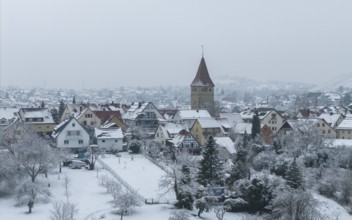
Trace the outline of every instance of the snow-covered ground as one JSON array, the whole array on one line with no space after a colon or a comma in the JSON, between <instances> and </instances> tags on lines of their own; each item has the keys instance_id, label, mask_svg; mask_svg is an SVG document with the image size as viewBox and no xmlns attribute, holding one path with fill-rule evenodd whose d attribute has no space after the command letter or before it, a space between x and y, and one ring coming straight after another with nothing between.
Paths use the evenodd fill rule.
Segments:
<instances>
[{"instance_id":1,"label":"snow-covered ground","mask_svg":"<svg viewBox=\"0 0 352 220\"><path fill-rule=\"evenodd\" d=\"M97 210L106 209L111 207L109 201L113 198L108 194L106 193L104 189L98 186L98 180L96 171L91 171L84 169L79 170L75 169L63 168L61 174L56 173L49 175L47 179L40 177L42 181L50 182L50 190L52 194L51 202L44 204L42 203L38 204L34 204L32 214L27 214L28 208L27 206L15 207L15 200L14 196L4 198L0 198L0 220L16 220L20 219L25 220L34 220L49 219L51 209L54 201L66 200L65 199L63 182L65 173L70 178L71 182L69 189L71 194L70 199L72 203L76 204L79 211L77 219L83 219L91 213ZM109 175L107 171L101 170L98 175Z\"/></svg>"},{"instance_id":2,"label":"snow-covered ground","mask_svg":"<svg viewBox=\"0 0 352 220\"><path fill-rule=\"evenodd\" d=\"M45 220L49 219L51 209L54 201L65 200L63 181L65 173L70 178L71 182L69 189L71 193L70 200L77 205L79 212L76 219L83 220L88 220L99 219L104 216L104 220L115 220L120 218L113 210L109 202L113 198L107 193L105 189L98 186L98 180L96 171L89 171L85 169L78 170L74 170L67 168L63 168L63 172L59 176L58 172L50 174L48 179L40 177L42 181L46 181L50 183L50 189L52 193L52 200L48 203L35 204L33 210L33 214L27 214L28 206L15 207L15 200L14 196L5 197L0 198L0 220ZM131 156L120 157L120 163L118 163L118 158L114 157L105 158L104 161L114 167L121 177L132 186L139 190L140 194L151 198L158 195L158 178L165 173L159 168L146 159L141 156L135 156L132 162ZM143 220L147 218L155 220L167 220L171 212L175 210L171 204L157 205L143 205L134 209L134 212L123 218L127 220ZM352 218L348 214L345 209L333 201L318 195L314 195L320 202L319 210L331 219L347 220ZM243 220L246 214L234 213L226 213L224 220ZM214 211L207 213L202 213L202 219L209 220L217 220ZM195 216L197 210L185 211L191 216L191 220L197 219ZM99 176L104 175L112 177L107 170L99 170Z\"/></svg>"},{"instance_id":3,"label":"snow-covered ground","mask_svg":"<svg viewBox=\"0 0 352 220\"><path fill-rule=\"evenodd\" d=\"M175 201L175 197L174 193L170 193L163 195L160 194L159 184L160 178L166 174L166 173L157 166L141 155L130 155L122 153L120 158L112 155L101 159L112 169L125 181L134 189L145 198L149 200L151 199L163 201Z\"/></svg>"},{"instance_id":4,"label":"snow-covered ground","mask_svg":"<svg viewBox=\"0 0 352 220\"><path fill-rule=\"evenodd\" d=\"M344 208L334 201L317 194L313 194L315 199L316 199L319 201L319 205L318 209L322 215L328 219L347 220L351 220L352 218L352 216L348 214L345 208Z\"/></svg>"}]
</instances>

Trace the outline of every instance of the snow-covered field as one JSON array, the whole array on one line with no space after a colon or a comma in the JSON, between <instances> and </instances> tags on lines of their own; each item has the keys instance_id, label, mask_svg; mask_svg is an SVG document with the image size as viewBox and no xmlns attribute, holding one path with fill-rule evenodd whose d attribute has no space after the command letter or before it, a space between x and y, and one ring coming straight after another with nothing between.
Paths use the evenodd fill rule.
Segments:
<instances>
[{"instance_id":1,"label":"snow-covered field","mask_svg":"<svg viewBox=\"0 0 352 220\"><path fill-rule=\"evenodd\" d=\"M52 200L48 203L35 204L33 210L33 214L27 214L27 206L15 207L15 200L14 196L6 197L0 199L0 220L45 220L49 219L51 209L54 201L65 200L63 181L65 173L70 178L71 182L69 189L70 193L70 201L76 204L79 211L76 219L83 220L103 219L106 220L115 220L120 218L114 211L109 202L113 199L110 195L106 193L106 190L98 186L98 180L96 171L89 171L85 169L78 170L74 170L67 168L63 168L63 172L59 175L57 172L50 174L48 180L40 176L41 181L46 181L50 183L50 189L52 193ZM158 195L158 178L165 173L159 168L146 159L140 156L134 157L133 162L130 157L120 157L120 164L117 157L110 157L104 158L104 162L108 163L114 167L121 177L132 186L140 192L143 196L153 198ZM171 204L157 205L143 205L134 209L134 212L123 218L127 220L142 220L146 219L161 220L167 220L171 212L175 210ZM321 202L319 208L322 213L332 219L346 220L351 219L345 209L333 201L318 195L314 196ZM226 213L224 220L243 220L245 214ZM202 213L202 219L209 220L217 220L214 212L210 211L209 213ZM197 210L185 211L191 216L191 220L197 219L195 216ZM108 171L101 169L98 176L105 175L111 176Z\"/></svg>"},{"instance_id":2,"label":"snow-covered field","mask_svg":"<svg viewBox=\"0 0 352 220\"><path fill-rule=\"evenodd\" d=\"M174 193L169 193L165 195L160 195L159 182L160 178L166 173L157 166L141 155L133 155L133 160L131 155L122 153L120 158L112 155L101 159L120 176L124 180L134 189L145 198L149 200L151 199L163 201L175 201L175 197Z\"/></svg>"}]
</instances>

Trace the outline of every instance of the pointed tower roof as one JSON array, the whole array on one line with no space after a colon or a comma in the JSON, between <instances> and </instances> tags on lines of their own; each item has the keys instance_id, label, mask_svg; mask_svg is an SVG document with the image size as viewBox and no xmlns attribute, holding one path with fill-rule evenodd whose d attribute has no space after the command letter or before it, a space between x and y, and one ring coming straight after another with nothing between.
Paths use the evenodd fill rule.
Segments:
<instances>
[{"instance_id":1,"label":"pointed tower roof","mask_svg":"<svg viewBox=\"0 0 352 220\"><path fill-rule=\"evenodd\" d=\"M194 79L191 84L191 86L215 86L209 75L206 64L204 58L205 57L202 57L197 73Z\"/></svg>"}]
</instances>

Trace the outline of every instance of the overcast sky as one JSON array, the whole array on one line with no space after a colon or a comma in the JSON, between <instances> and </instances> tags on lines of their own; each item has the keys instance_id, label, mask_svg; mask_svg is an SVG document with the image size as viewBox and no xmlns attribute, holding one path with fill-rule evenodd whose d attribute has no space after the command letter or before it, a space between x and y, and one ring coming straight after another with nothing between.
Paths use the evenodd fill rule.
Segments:
<instances>
[{"instance_id":1,"label":"overcast sky","mask_svg":"<svg viewBox=\"0 0 352 220\"><path fill-rule=\"evenodd\" d=\"M201 57L201 45L204 45L205 57L211 77L216 78L222 75L237 76L260 80L272 79L277 80L314 83L325 82L337 75L352 72L352 0L226 0L123 0L1 0L1 86L13 85L23 87L32 87L95 88L130 86L189 85L195 76Z\"/></svg>"}]
</instances>

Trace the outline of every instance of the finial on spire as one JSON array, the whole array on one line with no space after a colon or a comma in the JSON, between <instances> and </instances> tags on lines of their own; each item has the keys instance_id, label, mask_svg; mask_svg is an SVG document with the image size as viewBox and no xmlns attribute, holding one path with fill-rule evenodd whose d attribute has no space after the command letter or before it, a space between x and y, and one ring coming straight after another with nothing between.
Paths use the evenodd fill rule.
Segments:
<instances>
[{"instance_id":1,"label":"finial on spire","mask_svg":"<svg viewBox=\"0 0 352 220\"><path fill-rule=\"evenodd\" d=\"M204 47L205 46L201 45L202 51L202 56L204 59Z\"/></svg>"}]
</instances>

